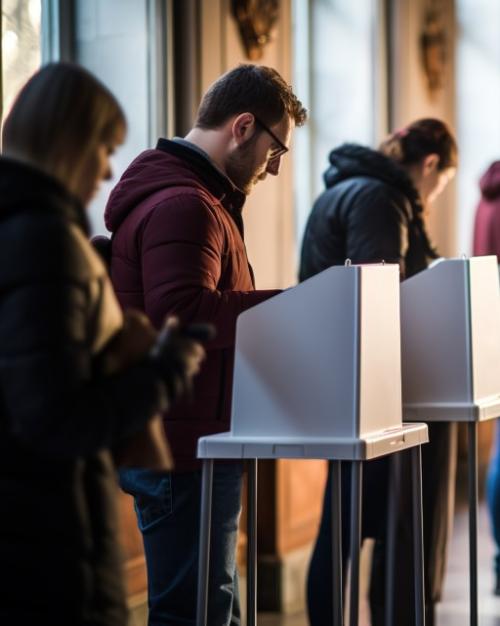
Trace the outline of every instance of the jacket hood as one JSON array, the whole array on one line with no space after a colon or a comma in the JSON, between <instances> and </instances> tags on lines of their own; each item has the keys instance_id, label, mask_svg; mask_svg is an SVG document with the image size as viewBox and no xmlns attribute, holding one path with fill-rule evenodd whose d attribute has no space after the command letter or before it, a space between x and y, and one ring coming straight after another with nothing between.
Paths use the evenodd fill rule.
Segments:
<instances>
[{"instance_id":1,"label":"jacket hood","mask_svg":"<svg viewBox=\"0 0 500 626\"><path fill-rule=\"evenodd\" d=\"M500 161L494 161L480 179L480 187L483 197L488 200L494 199L500 196Z\"/></svg>"},{"instance_id":2,"label":"jacket hood","mask_svg":"<svg viewBox=\"0 0 500 626\"><path fill-rule=\"evenodd\" d=\"M33 166L2 155L0 159L0 220L7 218L13 214L23 210L32 210L61 215L65 219L77 223L88 236L90 232L88 217L84 208L78 199L74 196L56 179Z\"/></svg>"},{"instance_id":3,"label":"jacket hood","mask_svg":"<svg viewBox=\"0 0 500 626\"><path fill-rule=\"evenodd\" d=\"M244 194L233 185L230 180L205 157L195 150L174 141L160 139L156 148L144 151L128 167L111 193L104 213L105 225L111 232L115 232L130 212L142 202L157 192L170 187L189 187L212 193L231 214L242 231L241 209L245 199Z\"/></svg>"},{"instance_id":4,"label":"jacket hood","mask_svg":"<svg viewBox=\"0 0 500 626\"><path fill-rule=\"evenodd\" d=\"M378 179L398 189L407 196L415 210L419 213L422 209L420 197L411 180L403 169L395 162L381 153L369 148L360 145L347 143L333 150L329 156L330 165L324 174L324 179L327 189L347 178L364 176Z\"/></svg>"}]
</instances>

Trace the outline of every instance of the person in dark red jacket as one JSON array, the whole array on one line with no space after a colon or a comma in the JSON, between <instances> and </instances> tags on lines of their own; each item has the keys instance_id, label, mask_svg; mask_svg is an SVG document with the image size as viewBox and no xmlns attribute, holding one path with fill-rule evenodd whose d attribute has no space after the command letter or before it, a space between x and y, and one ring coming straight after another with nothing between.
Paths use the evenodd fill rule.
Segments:
<instances>
[{"instance_id":1,"label":"person in dark red jacket","mask_svg":"<svg viewBox=\"0 0 500 626\"><path fill-rule=\"evenodd\" d=\"M494 161L480 179L481 199L477 207L475 216L473 246L473 251L474 255L497 255L500 262L500 161Z\"/></svg>"},{"instance_id":2,"label":"person in dark red jacket","mask_svg":"<svg viewBox=\"0 0 500 626\"><path fill-rule=\"evenodd\" d=\"M207 358L195 382L191 401L181 402L164 418L176 465L176 472L161 475L139 470L128 470L121 475L122 487L134 496L147 559L150 626L194 624L197 580L200 472L195 456L198 437L229 430L236 319L241 312L276 294L278 291L256 291L243 240L242 207L253 186L268 174L278 175L282 156L287 152L293 126L305 123L306 111L280 75L271 68L243 64L219 78L206 93L200 105L195 125L185 138L160 139L155 149L145 151L132 162L111 194L105 213L106 226L112 233L111 277L122 307L143 309L156 327L168 314L176 315L182 323L211 322L218 334L207 346ZM208 623L219 626L240 623L235 551L240 504L242 469L240 462L217 466L214 475L214 513Z\"/></svg>"},{"instance_id":3,"label":"person in dark red jacket","mask_svg":"<svg viewBox=\"0 0 500 626\"><path fill-rule=\"evenodd\" d=\"M496 255L500 263L500 161L494 161L480 179L481 199L477 207L475 217L473 243L473 255ZM494 560L494 571L495 577L494 594L500 597L500 429L497 423L495 430L495 439L494 452L489 464L487 479L487 498L491 521L491 525L496 546L496 554Z\"/></svg>"}]
</instances>

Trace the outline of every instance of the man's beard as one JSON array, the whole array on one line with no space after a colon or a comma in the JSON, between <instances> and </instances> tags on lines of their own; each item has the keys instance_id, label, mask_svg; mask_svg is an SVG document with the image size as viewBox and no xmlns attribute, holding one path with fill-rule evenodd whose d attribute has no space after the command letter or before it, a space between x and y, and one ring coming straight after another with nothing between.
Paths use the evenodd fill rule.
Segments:
<instances>
[{"instance_id":1,"label":"man's beard","mask_svg":"<svg viewBox=\"0 0 500 626\"><path fill-rule=\"evenodd\" d=\"M225 165L226 174L237 188L239 188L245 195L249 195L258 180L261 173L255 164L255 156L254 143L253 138L244 144L238 147L227 157Z\"/></svg>"}]
</instances>

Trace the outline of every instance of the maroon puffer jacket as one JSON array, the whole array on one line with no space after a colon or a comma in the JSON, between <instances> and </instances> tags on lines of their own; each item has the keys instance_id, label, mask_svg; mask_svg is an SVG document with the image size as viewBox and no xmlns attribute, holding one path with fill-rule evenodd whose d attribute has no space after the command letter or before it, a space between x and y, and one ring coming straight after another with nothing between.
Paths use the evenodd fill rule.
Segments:
<instances>
[{"instance_id":1,"label":"maroon puffer jacket","mask_svg":"<svg viewBox=\"0 0 500 626\"><path fill-rule=\"evenodd\" d=\"M124 308L132 307L144 310L156 327L160 327L167 315L177 315L183 323L198 322L212 322L217 330L217 338L208 345L207 358L194 384L194 400L183 399L165 415L166 431L172 447L177 469L181 471L196 468L196 440L201 436L229 430L236 319L242 311L278 293L278 291L255 291L252 273L245 251L241 210L245 197L204 155L180 143L160 139L156 149L143 152L130 165L111 194L105 212L106 226L112 233L111 277L120 302Z\"/></svg>"},{"instance_id":2,"label":"maroon puffer jacket","mask_svg":"<svg viewBox=\"0 0 500 626\"><path fill-rule=\"evenodd\" d=\"M494 161L480 179L480 187L482 196L476 210L474 228L473 251L474 255L497 255L500 263L500 161Z\"/></svg>"}]
</instances>

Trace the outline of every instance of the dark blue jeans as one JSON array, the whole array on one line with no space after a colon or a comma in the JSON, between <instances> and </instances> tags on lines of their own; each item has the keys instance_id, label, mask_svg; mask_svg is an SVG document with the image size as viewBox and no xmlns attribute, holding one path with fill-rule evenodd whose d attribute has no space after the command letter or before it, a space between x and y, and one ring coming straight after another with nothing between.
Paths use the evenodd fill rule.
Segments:
<instances>
[{"instance_id":1,"label":"dark blue jeans","mask_svg":"<svg viewBox=\"0 0 500 626\"><path fill-rule=\"evenodd\" d=\"M494 453L490 461L487 479L487 499L493 534L496 546L496 553L494 563L494 568L497 578L500 577L500 428L498 422L495 425L495 436Z\"/></svg>"},{"instance_id":2,"label":"dark blue jeans","mask_svg":"<svg viewBox=\"0 0 500 626\"><path fill-rule=\"evenodd\" d=\"M175 473L158 473L147 470L129 469L119 472L122 489L134 496L139 526L142 533L147 564L148 584L149 626L193 626L196 621L196 609L200 507L201 471ZM236 562L236 551L238 524L241 507L241 496L243 465L237 462L214 464L210 575L209 588L208 625L213 626L240 626L240 611Z\"/></svg>"}]
</instances>

